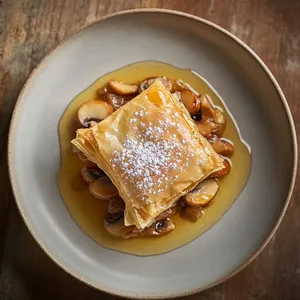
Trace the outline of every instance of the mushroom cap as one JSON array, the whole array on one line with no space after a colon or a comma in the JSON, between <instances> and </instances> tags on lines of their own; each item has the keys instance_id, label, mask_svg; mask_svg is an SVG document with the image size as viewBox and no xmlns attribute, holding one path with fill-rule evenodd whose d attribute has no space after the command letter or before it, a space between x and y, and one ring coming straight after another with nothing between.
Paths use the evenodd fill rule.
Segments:
<instances>
[{"instance_id":1,"label":"mushroom cap","mask_svg":"<svg viewBox=\"0 0 300 300\"><path fill-rule=\"evenodd\" d=\"M216 135L212 134L208 136L207 139L212 146L213 148L218 154L226 156L230 156L233 152L234 151L234 147L232 142L226 139L222 138L221 139Z\"/></svg>"},{"instance_id":2,"label":"mushroom cap","mask_svg":"<svg viewBox=\"0 0 300 300\"><path fill-rule=\"evenodd\" d=\"M201 114L203 118L213 119L215 109L214 108L211 103L211 100L209 96L205 94L204 94L200 96L201 104Z\"/></svg>"},{"instance_id":3,"label":"mushroom cap","mask_svg":"<svg viewBox=\"0 0 300 300\"><path fill-rule=\"evenodd\" d=\"M107 179L99 177L98 179L93 182L92 181L89 185L89 190L92 195L96 198L103 200L107 200L113 197L118 195L118 191L116 187Z\"/></svg>"},{"instance_id":4,"label":"mushroom cap","mask_svg":"<svg viewBox=\"0 0 300 300\"><path fill-rule=\"evenodd\" d=\"M195 123L200 134L204 136L205 137L209 136L211 134L212 130L210 124L210 122L209 121L205 119L201 119L200 121L195 122Z\"/></svg>"},{"instance_id":5,"label":"mushroom cap","mask_svg":"<svg viewBox=\"0 0 300 300\"><path fill-rule=\"evenodd\" d=\"M118 95L111 93L107 93L105 96L106 101L112 106L114 110L116 110L130 101L133 97L132 95Z\"/></svg>"},{"instance_id":6,"label":"mushroom cap","mask_svg":"<svg viewBox=\"0 0 300 300\"><path fill-rule=\"evenodd\" d=\"M194 206L186 205L183 209L181 213L182 216L187 219L193 222L195 222L204 214L203 209L201 206L197 207L198 206Z\"/></svg>"},{"instance_id":7,"label":"mushroom cap","mask_svg":"<svg viewBox=\"0 0 300 300\"><path fill-rule=\"evenodd\" d=\"M200 109L201 105L201 101L200 100L191 90L187 89L183 89L180 93L180 100L184 105L190 114L192 116L196 114L197 114Z\"/></svg>"},{"instance_id":8,"label":"mushroom cap","mask_svg":"<svg viewBox=\"0 0 300 300\"><path fill-rule=\"evenodd\" d=\"M99 178L101 177L102 178L106 177L105 173L100 169L97 167L90 167L86 165L81 170L81 174L86 183L91 183L95 181Z\"/></svg>"},{"instance_id":9,"label":"mushroom cap","mask_svg":"<svg viewBox=\"0 0 300 300\"><path fill-rule=\"evenodd\" d=\"M218 191L219 187L217 181L213 179L206 179L198 184L192 191L186 194L183 198L186 203L191 206L195 206L202 207L208 204L215 196Z\"/></svg>"},{"instance_id":10,"label":"mushroom cap","mask_svg":"<svg viewBox=\"0 0 300 300\"><path fill-rule=\"evenodd\" d=\"M152 78L148 78L141 82L138 87L138 93L140 93L147 89L150 86L157 80L161 81L163 85L164 85L167 90L172 91L173 89L172 81L165 77L150 77Z\"/></svg>"},{"instance_id":11,"label":"mushroom cap","mask_svg":"<svg viewBox=\"0 0 300 300\"><path fill-rule=\"evenodd\" d=\"M103 120L107 117L113 112L113 108L107 103L103 101L99 100L92 100L85 103L78 109L78 114L77 112L78 119L83 126L85 127L89 127L91 121L99 122Z\"/></svg>"},{"instance_id":12,"label":"mushroom cap","mask_svg":"<svg viewBox=\"0 0 300 300\"><path fill-rule=\"evenodd\" d=\"M125 208L125 204L123 200L120 196L115 196L117 197L114 197L109 200L108 211L110 213L117 213L124 212Z\"/></svg>"},{"instance_id":13,"label":"mushroom cap","mask_svg":"<svg viewBox=\"0 0 300 300\"><path fill-rule=\"evenodd\" d=\"M125 226L124 223L124 216L122 212L117 213L109 214L104 218L104 226L107 232L114 236L126 238L129 234L131 234L135 226Z\"/></svg>"},{"instance_id":14,"label":"mushroom cap","mask_svg":"<svg viewBox=\"0 0 300 300\"><path fill-rule=\"evenodd\" d=\"M126 84L115 80L111 80L110 82L109 80L109 85L115 93L119 94L120 95L124 95L133 94L137 92L138 88L138 86L134 84Z\"/></svg>"},{"instance_id":15,"label":"mushroom cap","mask_svg":"<svg viewBox=\"0 0 300 300\"><path fill-rule=\"evenodd\" d=\"M213 119L210 123L210 124L212 128L212 133L217 134L215 135L221 136L223 133L225 129L226 121L222 111L218 108L215 108L214 113Z\"/></svg>"},{"instance_id":16,"label":"mushroom cap","mask_svg":"<svg viewBox=\"0 0 300 300\"><path fill-rule=\"evenodd\" d=\"M224 158L223 162L224 168L219 171L216 172L210 175L208 178L216 178L220 177L225 176L230 172L231 168L231 162L228 158L222 157Z\"/></svg>"}]
</instances>

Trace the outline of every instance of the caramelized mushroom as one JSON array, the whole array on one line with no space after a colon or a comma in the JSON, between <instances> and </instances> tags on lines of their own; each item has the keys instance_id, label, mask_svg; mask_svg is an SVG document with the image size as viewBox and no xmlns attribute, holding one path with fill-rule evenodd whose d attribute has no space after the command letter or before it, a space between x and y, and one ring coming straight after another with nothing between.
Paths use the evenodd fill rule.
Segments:
<instances>
[{"instance_id":1,"label":"caramelized mushroom","mask_svg":"<svg viewBox=\"0 0 300 300\"><path fill-rule=\"evenodd\" d=\"M104 95L105 97L105 95L108 91L108 90L107 86L105 86L102 88L97 90L97 93L98 95L101 99L101 101Z\"/></svg>"},{"instance_id":2,"label":"caramelized mushroom","mask_svg":"<svg viewBox=\"0 0 300 300\"><path fill-rule=\"evenodd\" d=\"M207 179L198 184L192 191L183 196L183 199L188 205L193 206L200 206L202 207L208 204L215 196L217 192L219 187L217 182L213 179Z\"/></svg>"},{"instance_id":3,"label":"caramelized mushroom","mask_svg":"<svg viewBox=\"0 0 300 300\"><path fill-rule=\"evenodd\" d=\"M100 169L97 167L90 167L86 166L81 169L81 174L85 182L90 183L91 183L95 181L99 178L103 178L106 176L104 172Z\"/></svg>"},{"instance_id":4,"label":"caramelized mushroom","mask_svg":"<svg viewBox=\"0 0 300 300\"><path fill-rule=\"evenodd\" d=\"M117 213L124 212L125 208L125 204L122 198L118 196L117 196L110 199L108 207L108 212L112 214L115 213Z\"/></svg>"},{"instance_id":5,"label":"caramelized mushroom","mask_svg":"<svg viewBox=\"0 0 300 300\"><path fill-rule=\"evenodd\" d=\"M223 164L224 166L224 168L219 171L216 172L210 175L208 178L216 178L221 177L226 175L230 172L231 168L231 164L228 159L224 158Z\"/></svg>"},{"instance_id":6,"label":"caramelized mushroom","mask_svg":"<svg viewBox=\"0 0 300 300\"><path fill-rule=\"evenodd\" d=\"M138 88L138 86L137 85L127 84L114 80L112 80L108 82L111 88L112 88L114 92L120 95L124 95L133 94L137 92Z\"/></svg>"},{"instance_id":7,"label":"caramelized mushroom","mask_svg":"<svg viewBox=\"0 0 300 300\"><path fill-rule=\"evenodd\" d=\"M158 77L156 78L149 78L141 82L138 87L138 93L140 93L147 89L150 86L157 80L160 80L163 84L167 90L171 91L172 89L172 81L168 79L165 77Z\"/></svg>"},{"instance_id":8,"label":"caramelized mushroom","mask_svg":"<svg viewBox=\"0 0 300 300\"><path fill-rule=\"evenodd\" d=\"M205 137L209 136L210 135L212 131L209 121L208 121L204 119L199 120L201 121L195 122L199 132L201 134Z\"/></svg>"},{"instance_id":9,"label":"caramelized mushroom","mask_svg":"<svg viewBox=\"0 0 300 300\"><path fill-rule=\"evenodd\" d=\"M181 216L193 222L195 222L204 214L203 209L204 208L200 207L186 205L183 209L181 213Z\"/></svg>"},{"instance_id":10,"label":"caramelized mushroom","mask_svg":"<svg viewBox=\"0 0 300 300\"><path fill-rule=\"evenodd\" d=\"M211 103L211 101L208 95L205 94L200 96L201 106L201 113L202 117L208 119L212 119L214 116L215 109L213 107Z\"/></svg>"},{"instance_id":11,"label":"caramelized mushroom","mask_svg":"<svg viewBox=\"0 0 300 300\"><path fill-rule=\"evenodd\" d=\"M163 212L157 217L156 216L156 221L159 221L167 218L170 217L176 213L176 206L172 207L171 207Z\"/></svg>"},{"instance_id":12,"label":"caramelized mushroom","mask_svg":"<svg viewBox=\"0 0 300 300\"><path fill-rule=\"evenodd\" d=\"M85 127L89 127L91 122L91 121L98 122L102 121L104 119L112 113L113 111L112 107L107 103L103 101L98 100L92 100L87 102L80 107L78 111L78 119L83 126Z\"/></svg>"},{"instance_id":13,"label":"caramelized mushroom","mask_svg":"<svg viewBox=\"0 0 300 300\"><path fill-rule=\"evenodd\" d=\"M188 86L181 80L174 80L172 84L172 91L175 92L179 92L185 89L188 89Z\"/></svg>"},{"instance_id":14,"label":"caramelized mushroom","mask_svg":"<svg viewBox=\"0 0 300 300\"><path fill-rule=\"evenodd\" d=\"M196 114L197 114L200 109L201 103L200 99L191 91L187 89L184 89L184 90L180 92L180 100L184 105L190 114L192 116Z\"/></svg>"},{"instance_id":15,"label":"caramelized mushroom","mask_svg":"<svg viewBox=\"0 0 300 300\"><path fill-rule=\"evenodd\" d=\"M116 110L130 101L133 97L132 95L118 95L110 93L109 93L105 95L105 97L106 101L112 106L114 110Z\"/></svg>"},{"instance_id":16,"label":"caramelized mushroom","mask_svg":"<svg viewBox=\"0 0 300 300\"><path fill-rule=\"evenodd\" d=\"M174 229L175 225L170 218L168 218L156 222L149 227L148 228L140 229L134 226L124 226L124 220L123 213L119 212L120 213L115 213L107 215L104 220L104 226L107 231L114 236L121 237L127 239L142 236L156 236L164 234Z\"/></svg>"},{"instance_id":17,"label":"caramelized mushroom","mask_svg":"<svg viewBox=\"0 0 300 300\"><path fill-rule=\"evenodd\" d=\"M213 119L213 120L210 124L212 128L212 133L217 134L215 135L221 136L223 133L225 129L226 121L224 116L222 112L219 108L215 108Z\"/></svg>"},{"instance_id":18,"label":"caramelized mushroom","mask_svg":"<svg viewBox=\"0 0 300 300\"><path fill-rule=\"evenodd\" d=\"M119 237L127 238L129 237L126 237L131 235L135 227L136 226L125 226L124 223L124 216L122 212L121 212L109 214L105 217L104 222L104 226L107 232L114 236Z\"/></svg>"},{"instance_id":19,"label":"caramelized mushroom","mask_svg":"<svg viewBox=\"0 0 300 300\"><path fill-rule=\"evenodd\" d=\"M89 184L89 190L92 195L96 198L103 200L107 200L113 197L118 195L118 191L114 185L108 180L100 177L100 178Z\"/></svg>"},{"instance_id":20,"label":"caramelized mushroom","mask_svg":"<svg viewBox=\"0 0 300 300\"><path fill-rule=\"evenodd\" d=\"M144 229L144 235L151 236L156 236L168 233L169 232L175 228L175 226L171 219L169 218L165 218L167 219L160 220L151 225L151 226Z\"/></svg>"},{"instance_id":21,"label":"caramelized mushroom","mask_svg":"<svg viewBox=\"0 0 300 300\"><path fill-rule=\"evenodd\" d=\"M174 224L170 218L167 218L162 220L154 222L151 226L141 229L134 227L132 231L123 236L124 239L135 238L133 237L150 236L157 236L165 234L169 232L175 228Z\"/></svg>"},{"instance_id":22,"label":"caramelized mushroom","mask_svg":"<svg viewBox=\"0 0 300 300\"><path fill-rule=\"evenodd\" d=\"M212 146L213 148L218 154L226 156L230 156L233 152L233 144L230 142L224 139L219 139L219 137L217 135L211 134L207 139Z\"/></svg>"},{"instance_id":23,"label":"caramelized mushroom","mask_svg":"<svg viewBox=\"0 0 300 300\"><path fill-rule=\"evenodd\" d=\"M200 96L201 102L201 114L202 118L209 121L212 132L212 133L216 134L220 137L223 133L225 128L226 122L223 113L220 108L213 107L211 103L211 101L208 95L202 95Z\"/></svg>"},{"instance_id":24,"label":"caramelized mushroom","mask_svg":"<svg viewBox=\"0 0 300 300\"><path fill-rule=\"evenodd\" d=\"M138 86L138 93L142 93L145 90L154 82L153 78L149 78L141 82Z\"/></svg>"}]
</instances>

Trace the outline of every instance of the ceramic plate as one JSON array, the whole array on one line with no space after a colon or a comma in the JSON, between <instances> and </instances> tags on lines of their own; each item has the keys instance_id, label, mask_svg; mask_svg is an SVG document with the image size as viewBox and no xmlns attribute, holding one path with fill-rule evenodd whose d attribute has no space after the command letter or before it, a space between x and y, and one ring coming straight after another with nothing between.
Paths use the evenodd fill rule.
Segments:
<instances>
[{"instance_id":1,"label":"ceramic plate","mask_svg":"<svg viewBox=\"0 0 300 300\"><path fill-rule=\"evenodd\" d=\"M72 275L86 283L101 290L126 297L157 298L180 296L200 291L221 282L239 271L255 258L267 243L277 228L286 210L295 180L297 153L295 131L291 115L282 91L273 76L257 55L238 39L223 29L205 20L186 14L162 10L137 10L118 13L105 17L81 30L62 43L44 58L28 79L19 97L13 116L9 139L9 159L10 175L17 204L30 231L41 246L56 263ZM99 77L109 72L132 63L146 60L160 61L182 68L191 68L200 74L218 91L236 120L242 135L252 148L252 168L248 183L232 207L218 223L194 241L176 250L157 256L139 257L102 248L82 232L71 218L60 196L57 181L57 175L60 163L60 154L58 134L58 124L61 116L71 100Z\"/></svg>"}]
</instances>

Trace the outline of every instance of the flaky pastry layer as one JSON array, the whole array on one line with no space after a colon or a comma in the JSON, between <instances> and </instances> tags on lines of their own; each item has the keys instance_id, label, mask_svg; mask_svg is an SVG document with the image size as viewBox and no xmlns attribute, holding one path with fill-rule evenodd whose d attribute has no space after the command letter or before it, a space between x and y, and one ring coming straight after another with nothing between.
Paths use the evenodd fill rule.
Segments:
<instances>
[{"instance_id":1,"label":"flaky pastry layer","mask_svg":"<svg viewBox=\"0 0 300 300\"><path fill-rule=\"evenodd\" d=\"M173 205L182 196L191 190L200 182L213 173L223 168L223 159L216 153L208 142L198 131L194 122L185 108L163 85L160 81L156 81L146 90L92 128L78 130L76 138L71 141L78 149L86 155L89 160L95 163L106 173L118 190L125 203L125 226L134 225L139 228L144 228L151 225L158 215Z\"/></svg>"}]
</instances>

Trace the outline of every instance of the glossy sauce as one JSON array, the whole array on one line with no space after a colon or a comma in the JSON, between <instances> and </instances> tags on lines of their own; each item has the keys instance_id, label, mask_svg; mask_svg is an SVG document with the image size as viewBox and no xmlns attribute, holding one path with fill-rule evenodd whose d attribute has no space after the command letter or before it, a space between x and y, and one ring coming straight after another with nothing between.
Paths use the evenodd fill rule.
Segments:
<instances>
[{"instance_id":1,"label":"glossy sauce","mask_svg":"<svg viewBox=\"0 0 300 300\"><path fill-rule=\"evenodd\" d=\"M179 247L191 241L200 235L221 219L224 214L231 206L241 192L247 181L251 166L251 158L250 149L240 136L232 117L222 101L203 79L193 71L185 69L180 69L164 63L150 61L136 63L117 70L101 77L73 100L64 113L59 124L59 133L61 149L61 166L58 177L58 181L62 197L71 215L80 228L89 236L103 247L138 255L151 255L163 253ZM204 213L198 221L194 223L182 218L178 214L173 218L176 228L168 234L157 237L142 237L126 240L114 237L105 231L103 224L104 217L107 213L108 202L96 199L90 195L87 184L81 178L80 171L83 166L77 155L73 153L70 141L75 137L75 130L72 125L76 116L78 108L84 103L90 100L99 99L97 91L113 79L123 81L127 83L136 83L146 78L164 76L170 79L180 79L187 83L200 94L208 94L211 98L214 105L222 108L226 119L226 127L222 137L229 139L234 143L234 152L231 157L232 165L231 172L220 180L218 193L210 205L204 209Z\"/></svg>"}]
</instances>

